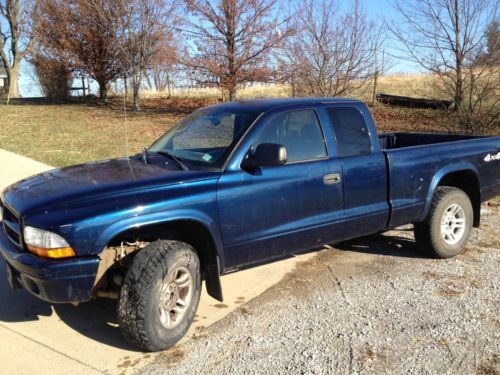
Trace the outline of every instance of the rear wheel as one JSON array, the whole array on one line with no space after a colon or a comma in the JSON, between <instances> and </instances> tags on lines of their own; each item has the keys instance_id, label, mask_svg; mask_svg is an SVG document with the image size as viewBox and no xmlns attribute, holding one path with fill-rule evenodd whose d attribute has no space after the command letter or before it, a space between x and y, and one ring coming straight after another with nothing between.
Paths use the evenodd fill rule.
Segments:
<instances>
[{"instance_id":1,"label":"rear wheel","mask_svg":"<svg viewBox=\"0 0 500 375\"><path fill-rule=\"evenodd\" d=\"M184 335L193 321L200 300L201 283L199 259L195 250L188 244L177 241L157 241L150 244L137 253L128 271L122 286L118 306L118 321L122 332L125 338L132 343L144 349L152 351L160 351L175 345Z\"/></svg>"},{"instance_id":2,"label":"rear wheel","mask_svg":"<svg viewBox=\"0 0 500 375\"><path fill-rule=\"evenodd\" d=\"M421 250L432 256L439 258L448 258L453 257L462 252L468 240L472 228L473 216L473 212L472 205L469 198L466 193L459 189L451 187L438 187L435 192L429 213L424 222L415 224L414 229L415 237L417 244Z\"/></svg>"}]
</instances>

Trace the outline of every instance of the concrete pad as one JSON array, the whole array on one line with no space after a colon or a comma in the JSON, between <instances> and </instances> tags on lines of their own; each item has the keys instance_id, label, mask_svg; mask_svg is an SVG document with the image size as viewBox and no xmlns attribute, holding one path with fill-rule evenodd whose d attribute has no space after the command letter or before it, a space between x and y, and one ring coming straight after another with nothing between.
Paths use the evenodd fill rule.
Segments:
<instances>
[{"instance_id":1,"label":"concrete pad","mask_svg":"<svg viewBox=\"0 0 500 375\"><path fill-rule=\"evenodd\" d=\"M127 343L121 336L116 320L116 302L111 300L99 299L76 307L71 305L53 305L39 300L25 291L12 292L6 280L5 269L2 259L0 266L0 373L42 374L77 373L88 374L102 372L113 374L129 374L139 369L159 354L143 353ZM203 292L195 321L184 340L200 333L204 329L272 286L295 267L297 263L313 256L308 254L227 275L222 278L223 289L225 300L223 304L216 301ZM49 169L51 167L0 149L0 190L19 179Z\"/></svg>"},{"instance_id":2,"label":"concrete pad","mask_svg":"<svg viewBox=\"0 0 500 375\"><path fill-rule=\"evenodd\" d=\"M71 305L52 305L39 300L25 291L12 291L6 282L5 269L1 263L0 274L0 358L0 363L11 363L27 372L40 373L42 368L60 369L62 374L67 368L67 359L74 361L70 368L91 368L111 374L129 374L143 366L157 356L141 352L126 342L120 333L116 320L116 302L111 300L99 299L76 307ZM292 271L298 261L306 260L310 255L301 256L227 275L222 278L225 302L221 303L209 297L204 290L196 318L185 339L198 335L207 327L225 316L246 302L257 296L276 283L287 273ZM24 355L10 356L13 343L20 344L13 349L23 351ZM26 351L21 343L28 339L35 350ZM17 342L7 339L13 335L17 336ZM62 361L54 360L60 358L67 358ZM54 355L50 355L49 349Z\"/></svg>"},{"instance_id":3,"label":"concrete pad","mask_svg":"<svg viewBox=\"0 0 500 375\"><path fill-rule=\"evenodd\" d=\"M9 185L17 181L27 177L33 175L46 171L53 168L47 165L2 149L0 149L0 191Z\"/></svg>"},{"instance_id":4,"label":"concrete pad","mask_svg":"<svg viewBox=\"0 0 500 375\"><path fill-rule=\"evenodd\" d=\"M40 343L18 334L0 325L0 339L8 345L3 345L0 354L0 360L2 364L1 370L3 374L31 375L36 374L66 375L67 373L84 375L89 374L99 374L100 371L54 351Z\"/></svg>"}]
</instances>

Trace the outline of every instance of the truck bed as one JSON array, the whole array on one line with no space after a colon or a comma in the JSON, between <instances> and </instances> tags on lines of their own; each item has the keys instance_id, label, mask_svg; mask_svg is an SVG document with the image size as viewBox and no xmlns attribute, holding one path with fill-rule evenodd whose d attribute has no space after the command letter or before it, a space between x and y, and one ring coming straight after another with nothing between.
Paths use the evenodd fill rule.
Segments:
<instances>
[{"instance_id":1,"label":"truck bed","mask_svg":"<svg viewBox=\"0 0 500 375\"><path fill-rule=\"evenodd\" d=\"M386 133L378 135L379 142L381 149L386 150L434 144L448 142L482 138L486 138L487 137L462 135L446 134L416 133Z\"/></svg>"},{"instance_id":2,"label":"truck bed","mask_svg":"<svg viewBox=\"0 0 500 375\"><path fill-rule=\"evenodd\" d=\"M438 134L397 133L379 135L380 147L386 158L389 181L389 200L391 209L390 228L410 222L419 222L425 217L437 183L446 175L452 172L459 173L453 184L465 191L476 188L468 183L462 183L467 175L458 171L467 171L471 178L467 181L474 181L480 193L476 200L484 201L499 194L500 186L500 175L498 171L500 160L492 158L486 159L488 155L497 155L500 151L500 136L474 136Z\"/></svg>"}]
</instances>

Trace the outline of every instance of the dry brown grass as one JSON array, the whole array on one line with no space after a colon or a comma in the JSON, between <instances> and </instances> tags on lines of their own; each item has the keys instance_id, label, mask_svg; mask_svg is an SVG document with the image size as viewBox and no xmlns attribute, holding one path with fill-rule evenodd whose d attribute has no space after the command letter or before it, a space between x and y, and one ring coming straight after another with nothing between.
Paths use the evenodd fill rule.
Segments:
<instances>
[{"instance_id":1,"label":"dry brown grass","mask_svg":"<svg viewBox=\"0 0 500 375\"><path fill-rule=\"evenodd\" d=\"M156 99L145 103L144 112L136 113L123 110L121 100L112 101L108 106L81 104L44 105L40 104L8 105L0 104L0 148L21 154L54 166L63 166L93 160L97 160L133 154L148 146L173 125L180 117L207 103L203 101L176 101L175 105L171 100Z\"/></svg>"},{"instance_id":2,"label":"dry brown grass","mask_svg":"<svg viewBox=\"0 0 500 375\"><path fill-rule=\"evenodd\" d=\"M443 297L456 297L466 292L467 288L472 288L479 289L485 287L484 283L476 278L470 276L467 272L461 275L457 274L442 273L431 271L424 272L424 277L431 282L437 287L433 294Z\"/></svg>"},{"instance_id":3,"label":"dry brown grass","mask_svg":"<svg viewBox=\"0 0 500 375\"><path fill-rule=\"evenodd\" d=\"M286 85L266 85L262 84L244 88L238 91L237 99L244 99L259 98L270 97L287 97L291 96L291 88ZM195 99L216 100L220 99L222 95L221 90L216 88L195 88L191 89L188 88L184 89L176 89L173 94L172 98L182 99L187 98ZM141 95L146 99L157 98L168 98L168 92L160 92L149 90L144 90Z\"/></svg>"},{"instance_id":4,"label":"dry brown grass","mask_svg":"<svg viewBox=\"0 0 500 375\"><path fill-rule=\"evenodd\" d=\"M439 99L450 99L448 98L443 98L442 93L438 88L440 87L440 82L436 77L426 74L400 74L396 75L389 75L380 77L376 91L396 95L407 96L420 98Z\"/></svg>"},{"instance_id":5,"label":"dry brown grass","mask_svg":"<svg viewBox=\"0 0 500 375\"><path fill-rule=\"evenodd\" d=\"M450 115L443 111L428 109L416 109L397 107L393 107L379 104L370 109L377 124L377 128L379 132L393 132L397 131L416 132L426 132L430 133L439 132L446 132L450 131Z\"/></svg>"},{"instance_id":6,"label":"dry brown grass","mask_svg":"<svg viewBox=\"0 0 500 375\"><path fill-rule=\"evenodd\" d=\"M438 81L434 76L423 74L398 74L378 77L377 92L382 92L397 95L430 98L441 98L442 94L436 88L440 86ZM290 85L270 84L257 84L252 86L239 89L237 95L237 99L242 99L272 97L289 97L293 94ZM191 89L175 89L172 96L174 98L190 98L216 100L220 99L222 95L220 89L214 88L195 88ZM373 81L368 81L363 86L359 85L345 95L357 98L370 102L372 98L373 86ZM148 90L142 92L143 98L165 98L169 96L166 92L159 92Z\"/></svg>"},{"instance_id":7,"label":"dry brown grass","mask_svg":"<svg viewBox=\"0 0 500 375\"><path fill-rule=\"evenodd\" d=\"M91 160L122 156L136 152L149 145L174 123L175 117L168 115L137 116L129 114L126 119L124 113L117 113L106 108L93 108L77 105L34 106L0 106L0 147L44 162L50 165L61 166Z\"/></svg>"},{"instance_id":8,"label":"dry brown grass","mask_svg":"<svg viewBox=\"0 0 500 375\"><path fill-rule=\"evenodd\" d=\"M0 148L21 154L54 166L64 166L94 160L104 159L134 154L148 146L184 115L199 107L217 102L216 100L205 98L194 99L178 98L174 99L152 98L143 101L143 112L137 113L123 111L123 102L119 99L112 100L109 105L103 106L93 103L82 103L51 105L24 102L8 105L0 104ZM441 112L430 110L417 110L401 108L392 108L378 105L372 109L380 131L446 131L446 119Z\"/></svg>"},{"instance_id":9,"label":"dry brown grass","mask_svg":"<svg viewBox=\"0 0 500 375\"><path fill-rule=\"evenodd\" d=\"M493 354L493 355L485 360L478 368L476 372L477 375L496 375L500 374L500 355L496 354Z\"/></svg>"}]
</instances>

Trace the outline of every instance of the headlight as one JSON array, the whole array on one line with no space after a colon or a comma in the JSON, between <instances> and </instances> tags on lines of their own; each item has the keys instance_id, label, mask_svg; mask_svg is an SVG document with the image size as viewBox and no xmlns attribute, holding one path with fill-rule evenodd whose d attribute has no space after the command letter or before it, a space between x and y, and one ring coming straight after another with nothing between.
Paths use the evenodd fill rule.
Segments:
<instances>
[{"instance_id":1,"label":"headlight","mask_svg":"<svg viewBox=\"0 0 500 375\"><path fill-rule=\"evenodd\" d=\"M28 251L39 256L50 258L66 258L75 256L74 250L70 246L64 238L54 233L27 226L24 229L24 242L26 243Z\"/></svg>"}]
</instances>

